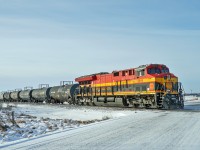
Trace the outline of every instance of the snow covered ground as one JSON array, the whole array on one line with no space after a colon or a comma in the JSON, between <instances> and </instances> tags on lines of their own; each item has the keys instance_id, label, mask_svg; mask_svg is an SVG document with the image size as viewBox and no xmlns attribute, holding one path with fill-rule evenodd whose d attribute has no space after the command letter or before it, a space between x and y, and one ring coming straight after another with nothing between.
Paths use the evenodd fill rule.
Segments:
<instances>
[{"instance_id":1,"label":"snow covered ground","mask_svg":"<svg viewBox=\"0 0 200 150\"><path fill-rule=\"evenodd\" d=\"M200 100L189 96L185 100L185 107L186 111L182 112L178 111L148 110L140 110L116 108L94 107L60 105L56 106L48 105L37 105L33 106L28 104L23 104L13 105L12 109L15 113L15 119L20 128L13 126L6 132L0 134L0 149L38 149L99 149L175 149L199 149L200 145ZM6 111L1 111L1 115L6 118L7 116Z\"/></svg>"},{"instance_id":2,"label":"snow covered ground","mask_svg":"<svg viewBox=\"0 0 200 150\"><path fill-rule=\"evenodd\" d=\"M35 105L33 108L33 105L25 104L19 104L13 110L16 112L25 113L33 116L46 118L57 119L65 119L80 120L84 121L89 120L99 119L100 120L106 117L110 118L114 118L118 117L125 116L131 113L132 112L125 109L117 109L101 107L80 106L62 105L56 105L58 106L52 105Z\"/></svg>"},{"instance_id":3,"label":"snow covered ground","mask_svg":"<svg viewBox=\"0 0 200 150\"><path fill-rule=\"evenodd\" d=\"M28 139L24 139L8 143L4 143L0 145L0 149L11 150L19 149L22 150L26 150L33 149L31 150L61 149L59 150L68 149L85 149L83 150L92 149L115 149L119 150L123 149L141 149L147 150L151 149L160 150L199 150L200 144L200 112L178 111L173 111L145 110L143 111L133 111L133 113L129 115L104 121L86 125L66 130L52 132L38 136Z\"/></svg>"},{"instance_id":4,"label":"snow covered ground","mask_svg":"<svg viewBox=\"0 0 200 150\"><path fill-rule=\"evenodd\" d=\"M97 107L78 106L62 105L40 105L20 104L8 103L10 104L3 103L3 107L7 109L0 110L1 119L3 123L11 127L6 131L0 133L0 142L1 144L14 141L25 138L30 138L49 133L49 132L58 131L68 130L72 128L78 128L79 126L83 126L87 124L103 121L104 120L116 118L129 115L134 113L133 111L115 108L115 109L111 108ZM14 126L10 120L12 111L14 111L16 124ZM19 127L15 126L18 125Z\"/></svg>"},{"instance_id":5,"label":"snow covered ground","mask_svg":"<svg viewBox=\"0 0 200 150\"><path fill-rule=\"evenodd\" d=\"M185 99L185 109L187 110L200 111L200 97L192 96L186 96Z\"/></svg>"},{"instance_id":6,"label":"snow covered ground","mask_svg":"<svg viewBox=\"0 0 200 150\"><path fill-rule=\"evenodd\" d=\"M191 101L190 102L200 101L200 97L192 96L185 96L185 102Z\"/></svg>"}]
</instances>

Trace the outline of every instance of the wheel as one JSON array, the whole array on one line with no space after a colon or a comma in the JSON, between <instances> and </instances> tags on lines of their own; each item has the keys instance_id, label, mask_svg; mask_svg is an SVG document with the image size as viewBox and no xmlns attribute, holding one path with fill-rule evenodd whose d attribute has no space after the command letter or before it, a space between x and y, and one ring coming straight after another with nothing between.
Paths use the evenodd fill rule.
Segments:
<instances>
[{"instance_id":1,"label":"wheel","mask_svg":"<svg viewBox=\"0 0 200 150\"><path fill-rule=\"evenodd\" d=\"M139 108L139 104L134 104L135 109L136 108Z\"/></svg>"},{"instance_id":2,"label":"wheel","mask_svg":"<svg viewBox=\"0 0 200 150\"><path fill-rule=\"evenodd\" d=\"M127 99L124 97L122 100L123 104L125 107L129 106L128 102L127 104Z\"/></svg>"}]
</instances>

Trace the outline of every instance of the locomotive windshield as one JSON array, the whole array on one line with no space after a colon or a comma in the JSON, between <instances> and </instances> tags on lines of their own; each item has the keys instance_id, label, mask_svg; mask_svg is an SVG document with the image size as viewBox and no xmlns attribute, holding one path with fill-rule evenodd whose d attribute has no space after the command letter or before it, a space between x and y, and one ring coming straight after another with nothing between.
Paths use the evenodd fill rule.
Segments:
<instances>
[{"instance_id":1,"label":"locomotive windshield","mask_svg":"<svg viewBox=\"0 0 200 150\"><path fill-rule=\"evenodd\" d=\"M148 70L148 74L158 74L165 73L169 73L169 69L165 67L161 67L163 68L161 69L157 67L153 67L155 68L148 68L147 72Z\"/></svg>"},{"instance_id":2,"label":"locomotive windshield","mask_svg":"<svg viewBox=\"0 0 200 150\"><path fill-rule=\"evenodd\" d=\"M148 70L148 74L160 74L161 72L162 71L158 68L149 68Z\"/></svg>"},{"instance_id":3,"label":"locomotive windshield","mask_svg":"<svg viewBox=\"0 0 200 150\"><path fill-rule=\"evenodd\" d=\"M162 73L169 73L169 69L165 67L162 68Z\"/></svg>"}]
</instances>

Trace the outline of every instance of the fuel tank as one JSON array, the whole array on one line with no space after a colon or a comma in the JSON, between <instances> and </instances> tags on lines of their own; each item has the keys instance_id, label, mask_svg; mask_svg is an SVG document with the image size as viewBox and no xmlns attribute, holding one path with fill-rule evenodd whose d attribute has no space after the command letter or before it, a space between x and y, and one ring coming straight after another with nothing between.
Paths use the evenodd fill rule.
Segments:
<instances>
[{"instance_id":1,"label":"fuel tank","mask_svg":"<svg viewBox=\"0 0 200 150\"><path fill-rule=\"evenodd\" d=\"M50 97L51 99L62 103L63 102L70 102L74 96L75 91L79 84L69 84L71 85L56 86L51 88L50 91Z\"/></svg>"},{"instance_id":2,"label":"fuel tank","mask_svg":"<svg viewBox=\"0 0 200 150\"><path fill-rule=\"evenodd\" d=\"M46 101L50 100L50 94L49 93L51 88L45 88L47 87L39 89L34 89L32 92L32 100L34 100L40 102Z\"/></svg>"},{"instance_id":3,"label":"fuel tank","mask_svg":"<svg viewBox=\"0 0 200 150\"><path fill-rule=\"evenodd\" d=\"M107 97L97 97L99 98L94 98L94 104L97 106L109 106L120 107L124 107L123 99L121 98L109 97L105 98Z\"/></svg>"},{"instance_id":4,"label":"fuel tank","mask_svg":"<svg viewBox=\"0 0 200 150\"><path fill-rule=\"evenodd\" d=\"M13 91L15 92L11 92L10 96L13 101L17 101L20 100L19 95L19 93L22 91Z\"/></svg>"},{"instance_id":5,"label":"fuel tank","mask_svg":"<svg viewBox=\"0 0 200 150\"><path fill-rule=\"evenodd\" d=\"M29 90L31 89L28 90L24 90L19 93L19 96L20 100L24 101L28 101L28 103L31 99L31 94L33 90Z\"/></svg>"}]
</instances>

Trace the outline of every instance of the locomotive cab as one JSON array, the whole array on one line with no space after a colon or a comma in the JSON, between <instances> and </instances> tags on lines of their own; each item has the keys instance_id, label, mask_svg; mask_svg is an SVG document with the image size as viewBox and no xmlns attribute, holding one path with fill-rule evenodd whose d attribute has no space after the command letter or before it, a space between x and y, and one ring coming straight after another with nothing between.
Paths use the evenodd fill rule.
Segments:
<instances>
[{"instance_id":1,"label":"locomotive cab","mask_svg":"<svg viewBox=\"0 0 200 150\"><path fill-rule=\"evenodd\" d=\"M147 74L155 78L155 86L156 100L159 107L162 108L167 109L182 108L184 107L184 103L183 88L181 83L177 81L179 80L178 79L174 74L170 73L169 68L164 65L151 65L146 68Z\"/></svg>"}]
</instances>

